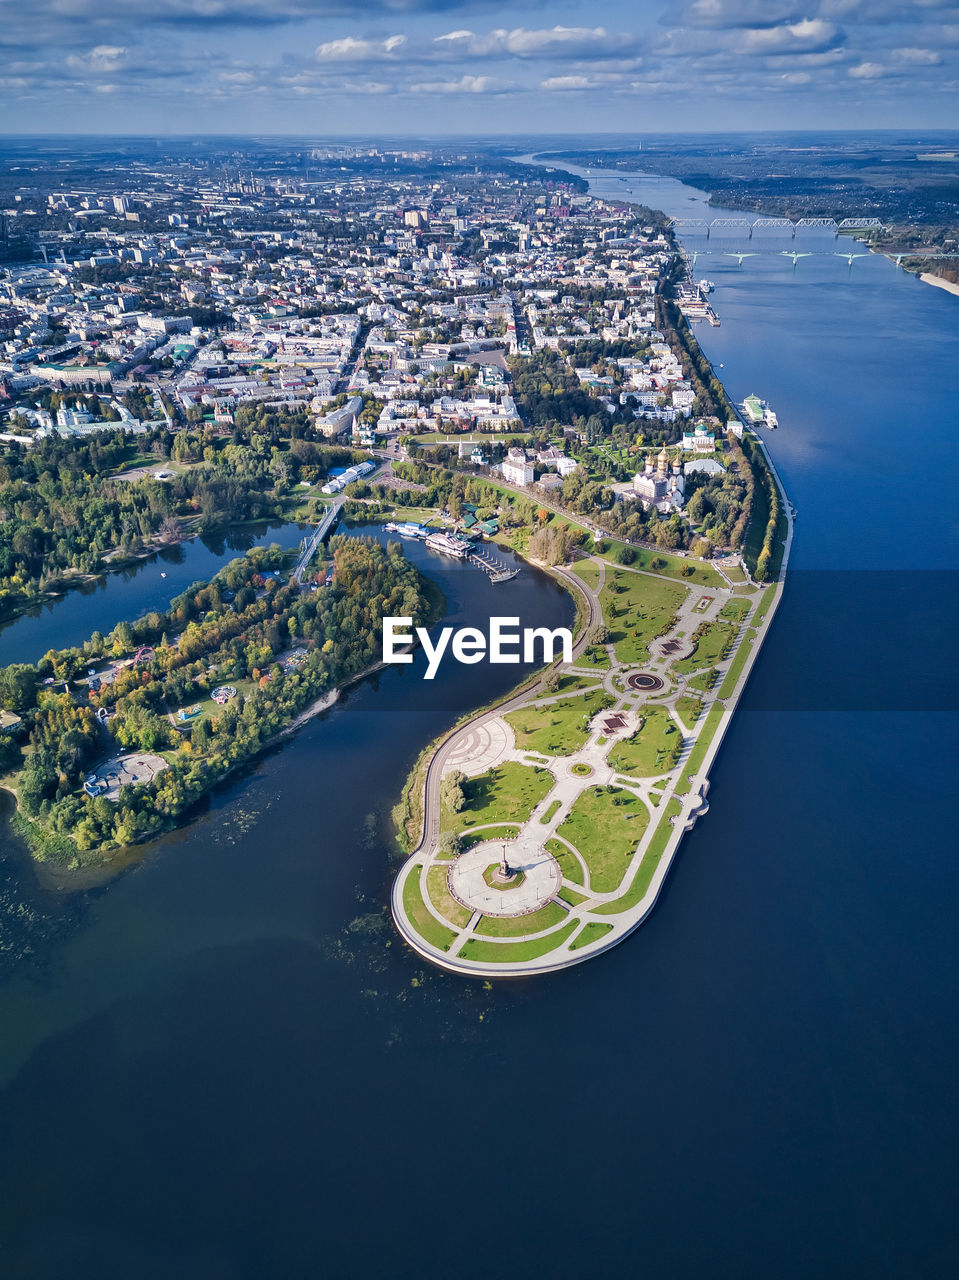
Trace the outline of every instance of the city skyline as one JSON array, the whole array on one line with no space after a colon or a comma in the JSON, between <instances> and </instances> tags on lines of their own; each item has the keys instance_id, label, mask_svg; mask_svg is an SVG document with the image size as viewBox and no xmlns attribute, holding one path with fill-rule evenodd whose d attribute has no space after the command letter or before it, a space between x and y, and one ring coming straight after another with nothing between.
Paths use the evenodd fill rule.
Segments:
<instances>
[{"instance_id":1,"label":"city skyline","mask_svg":"<svg viewBox=\"0 0 959 1280\"><path fill-rule=\"evenodd\" d=\"M905 7L882 0L699 0L672 8L657 0L607 3L601 10L579 3L509 5L469 0L375 0L361 7L329 0L241 0L156 0L136 3L42 0L27 11L2 0L6 12L0 42L0 92L7 132L184 133L198 130L221 133L347 134L388 130L393 135L496 133L642 132L768 129L928 129L950 126L959 83L959 5L938 0L917 0Z\"/></svg>"}]
</instances>

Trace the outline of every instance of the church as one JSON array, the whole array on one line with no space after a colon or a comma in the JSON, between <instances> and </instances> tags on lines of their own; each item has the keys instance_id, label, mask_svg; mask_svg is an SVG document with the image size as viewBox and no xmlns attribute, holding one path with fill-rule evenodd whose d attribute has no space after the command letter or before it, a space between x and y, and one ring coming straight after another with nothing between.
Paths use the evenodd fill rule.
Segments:
<instances>
[{"instance_id":1,"label":"church","mask_svg":"<svg viewBox=\"0 0 959 1280\"><path fill-rule=\"evenodd\" d=\"M648 510L653 505L663 514L681 510L684 504L685 482L680 461L672 464L664 445L658 456L648 455L644 471L635 475L633 481L633 490Z\"/></svg>"}]
</instances>

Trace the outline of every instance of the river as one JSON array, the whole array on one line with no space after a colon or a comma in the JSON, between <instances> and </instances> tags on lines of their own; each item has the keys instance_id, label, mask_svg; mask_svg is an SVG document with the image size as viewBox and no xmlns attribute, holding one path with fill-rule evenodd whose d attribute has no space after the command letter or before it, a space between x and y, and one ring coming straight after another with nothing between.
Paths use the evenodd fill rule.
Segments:
<instances>
[{"instance_id":1,"label":"river","mask_svg":"<svg viewBox=\"0 0 959 1280\"><path fill-rule=\"evenodd\" d=\"M97 576L61 596L41 604L11 621L0 623L0 663L34 662L51 648L65 648L82 644L95 629L107 634L122 619L139 617L152 610L165 611L172 599L196 581L208 580L224 565L253 546L275 542L286 548L297 546L307 529L293 522L254 522L227 528L176 544L124 569Z\"/></svg>"},{"instance_id":2,"label":"river","mask_svg":"<svg viewBox=\"0 0 959 1280\"><path fill-rule=\"evenodd\" d=\"M13 857L4 863L11 976L0 990L0 1231L11 1276L104 1277L427 1276L645 1274L678 1277L938 1276L955 1272L957 983L955 945L959 874L943 800L954 782L955 690L947 644L953 621L949 413L959 302L875 258L786 260L776 245L753 259L700 258L723 327L696 331L736 400L754 390L774 405L783 427L767 439L798 513L790 584L714 773L709 814L687 839L654 915L631 939L604 958L540 980L487 986L426 968L399 943L383 911L392 874L387 815L419 747L460 713L509 683L496 668L446 669L432 686L399 667L356 687L332 710L218 792L190 827L159 842L112 887L60 900L34 886ZM568 618L569 599L534 571L497 588L475 571L431 560L456 623L514 610L529 625ZM594 184L659 206L702 199L679 184L639 178Z\"/></svg>"}]
</instances>

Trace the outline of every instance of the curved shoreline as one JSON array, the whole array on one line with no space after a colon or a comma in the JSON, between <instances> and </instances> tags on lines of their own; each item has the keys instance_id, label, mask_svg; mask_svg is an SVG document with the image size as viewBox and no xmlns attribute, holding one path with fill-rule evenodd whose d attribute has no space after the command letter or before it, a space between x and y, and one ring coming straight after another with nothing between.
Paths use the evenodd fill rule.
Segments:
<instances>
[{"instance_id":1,"label":"curved shoreline","mask_svg":"<svg viewBox=\"0 0 959 1280\"><path fill-rule=\"evenodd\" d=\"M718 696L722 680L716 680L717 695L710 705L723 707L694 773L685 776L688 786L679 797L670 786L664 793L665 802L644 836L645 852L616 890L616 898L627 897L657 834L671 826L647 887L634 906L604 914L584 912L582 920L570 910L569 922L539 936L555 936L558 942L541 956L521 960L488 963L450 954L422 937L410 919L403 899L411 876L423 874L439 847L440 785L445 762L462 736L529 700L540 689L545 673L496 703L477 712L451 730L432 750L422 787L423 816L420 842L396 874L391 891L391 910L396 927L404 940L423 958L451 973L484 978L515 978L562 970L610 950L637 929L652 913L684 835L708 809L709 775L782 597L794 531L795 513L764 441L757 434L756 439L781 497L787 527L778 579L766 587L754 610L762 609L762 619L749 640L744 622L738 642L751 646L726 699ZM559 576L576 586L589 603L589 617L574 649L574 664L585 648L586 630L601 613L598 596L586 583L562 569ZM569 949L594 924L610 925L600 938ZM449 928L422 893L427 913L443 928ZM704 708L692 749L706 730L709 715ZM722 679L734 671L735 656L730 654ZM679 812L671 815L668 808L679 802Z\"/></svg>"}]
</instances>

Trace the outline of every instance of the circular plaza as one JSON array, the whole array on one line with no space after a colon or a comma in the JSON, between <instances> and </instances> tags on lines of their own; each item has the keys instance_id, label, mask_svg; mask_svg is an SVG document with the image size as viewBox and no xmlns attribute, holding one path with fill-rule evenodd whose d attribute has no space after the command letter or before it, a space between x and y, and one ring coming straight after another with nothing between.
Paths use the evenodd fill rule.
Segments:
<instances>
[{"instance_id":1,"label":"circular plaza","mask_svg":"<svg viewBox=\"0 0 959 1280\"><path fill-rule=\"evenodd\" d=\"M459 856L447 872L447 882L450 893L463 906L488 916L505 917L521 916L536 911L557 894L562 884L562 873L556 860L532 839L483 841ZM511 877L507 879L498 874L505 854Z\"/></svg>"}]
</instances>

